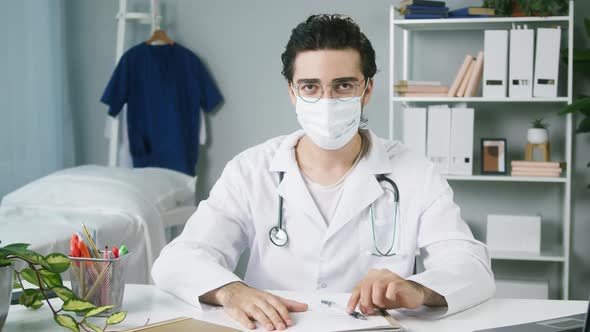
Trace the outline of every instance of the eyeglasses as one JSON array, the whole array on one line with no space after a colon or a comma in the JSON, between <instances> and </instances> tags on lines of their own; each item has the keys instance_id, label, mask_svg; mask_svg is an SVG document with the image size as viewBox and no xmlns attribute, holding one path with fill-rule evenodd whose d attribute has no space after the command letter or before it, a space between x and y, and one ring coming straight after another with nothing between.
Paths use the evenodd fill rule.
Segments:
<instances>
[{"instance_id":1,"label":"eyeglasses","mask_svg":"<svg viewBox=\"0 0 590 332\"><path fill-rule=\"evenodd\" d=\"M366 80L358 81L351 79L347 79L343 80L337 80L325 86L331 88L333 98L342 101L346 101L350 100L356 96L359 86ZM299 98L305 102L314 103L320 100L324 94L324 86L318 81L305 81L295 85L291 84L292 88ZM366 84L363 93L363 95L368 85Z\"/></svg>"}]
</instances>

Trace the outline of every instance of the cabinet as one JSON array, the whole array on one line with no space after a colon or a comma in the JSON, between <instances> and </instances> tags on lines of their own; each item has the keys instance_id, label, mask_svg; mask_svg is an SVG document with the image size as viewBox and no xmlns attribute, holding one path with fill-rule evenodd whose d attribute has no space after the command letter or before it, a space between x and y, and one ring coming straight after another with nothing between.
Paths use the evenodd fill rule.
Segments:
<instances>
[{"instance_id":1,"label":"cabinet","mask_svg":"<svg viewBox=\"0 0 590 332\"><path fill-rule=\"evenodd\" d=\"M518 17L407 20L400 19L394 7L390 7L389 74L389 136L393 139L401 139L403 129L400 123L401 109L406 106L425 107L429 105L465 103L475 109L474 171L472 176L444 175L455 192L455 200L462 210L462 216L469 224L478 239L485 243L486 215L491 214L542 214L542 249L540 255L511 252L491 252L492 264L497 280L515 280L521 283L529 281L532 285L544 280L549 283L549 298L569 298L570 245L573 115L558 116L557 112L572 101L573 1L569 1L569 16L543 17ZM558 98L487 98L481 97L459 98L399 97L394 94L393 87L397 80L440 81L450 85L467 52L476 55L483 47L484 31L490 29L510 29L514 25L526 25L530 28L560 26L562 33L562 48L569 48L568 60L560 68ZM535 117L543 117L549 121L553 160L566 162L565 172L559 178L517 177L497 175L482 175L479 171L480 137L503 137L508 139L508 160L524 159L527 128Z\"/></svg>"}]
</instances>

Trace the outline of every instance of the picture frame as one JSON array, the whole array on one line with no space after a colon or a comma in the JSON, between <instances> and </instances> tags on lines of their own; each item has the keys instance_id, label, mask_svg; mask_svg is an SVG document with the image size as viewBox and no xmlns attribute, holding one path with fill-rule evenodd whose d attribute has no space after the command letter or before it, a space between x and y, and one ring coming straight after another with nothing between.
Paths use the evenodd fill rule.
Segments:
<instances>
[{"instance_id":1,"label":"picture frame","mask_svg":"<svg viewBox=\"0 0 590 332\"><path fill-rule=\"evenodd\" d=\"M481 138L481 174L492 175L504 175L508 174L507 165L507 140L504 138Z\"/></svg>"}]
</instances>

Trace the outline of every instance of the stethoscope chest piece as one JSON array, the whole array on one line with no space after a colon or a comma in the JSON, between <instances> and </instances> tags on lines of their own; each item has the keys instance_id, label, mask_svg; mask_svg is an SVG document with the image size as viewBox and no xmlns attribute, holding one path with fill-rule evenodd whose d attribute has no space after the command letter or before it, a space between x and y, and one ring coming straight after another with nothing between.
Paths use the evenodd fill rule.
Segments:
<instances>
[{"instance_id":1,"label":"stethoscope chest piece","mask_svg":"<svg viewBox=\"0 0 590 332\"><path fill-rule=\"evenodd\" d=\"M273 227L272 227L269 233L269 237L272 243L277 246L281 247L286 245L288 241L288 237L287 233L284 229L280 228L277 226Z\"/></svg>"}]
</instances>

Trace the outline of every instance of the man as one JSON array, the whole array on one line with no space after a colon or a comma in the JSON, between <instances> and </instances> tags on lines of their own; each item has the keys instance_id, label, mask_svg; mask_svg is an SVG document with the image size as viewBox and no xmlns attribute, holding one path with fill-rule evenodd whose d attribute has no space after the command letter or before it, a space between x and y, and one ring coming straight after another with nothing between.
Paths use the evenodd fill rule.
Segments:
<instances>
[{"instance_id":1,"label":"man","mask_svg":"<svg viewBox=\"0 0 590 332\"><path fill-rule=\"evenodd\" d=\"M207 200L202 202L180 236L165 248L155 263L152 274L157 286L191 303L201 302L222 305L229 315L249 329L255 328L254 320L269 330L283 330L294 323L289 312L305 311L308 305L275 296L260 289L321 290L352 293L348 306L349 312L359 307L362 313L371 314L377 308L417 308L433 306L447 307L447 315L465 309L490 298L495 290L487 251L484 245L475 240L452 200L452 190L425 158L411 153L398 142L381 139L368 130L359 128L364 110L372 94L376 70L375 53L369 41L352 19L337 15L313 15L293 30L282 59L288 92L303 130L287 136L278 137L243 152L229 162ZM241 254L247 247L252 251L244 281L232 273ZM427 270L412 276L417 249L421 252Z\"/></svg>"}]
</instances>

